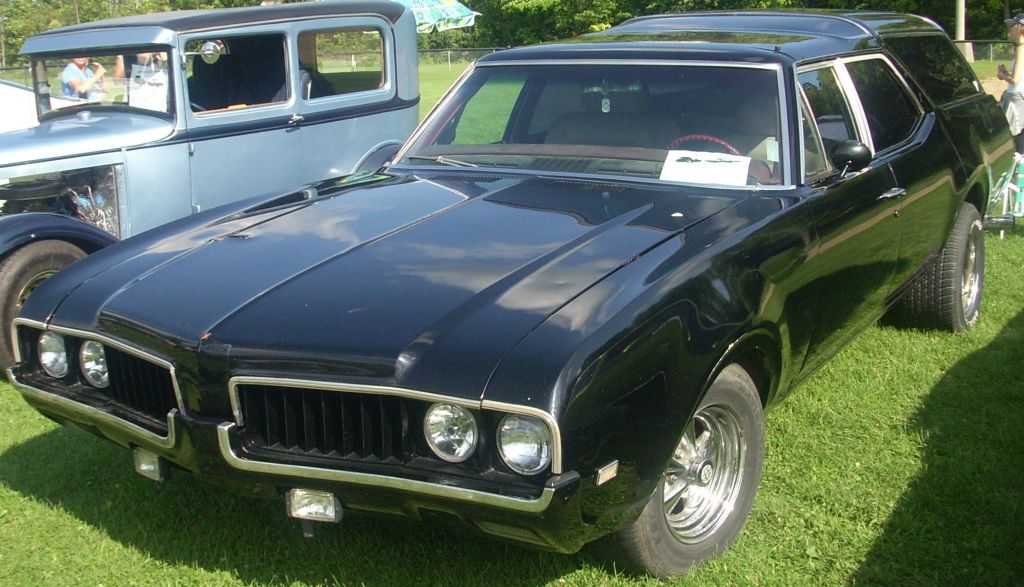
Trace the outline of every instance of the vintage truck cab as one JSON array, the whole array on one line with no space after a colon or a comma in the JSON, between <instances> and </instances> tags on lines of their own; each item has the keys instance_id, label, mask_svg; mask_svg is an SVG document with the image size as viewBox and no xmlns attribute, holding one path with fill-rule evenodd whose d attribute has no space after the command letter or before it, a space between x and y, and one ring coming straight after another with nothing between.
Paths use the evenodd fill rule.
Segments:
<instances>
[{"instance_id":1,"label":"vintage truck cab","mask_svg":"<svg viewBox=\"0 0 1024 587\"><path fill-rule=\"evenodd\" d=\"M0 342L0 364L11 359L8 326L32 288L62 267L109 244L179 218L239 200L380 166L392 155L417 124L419 98L414 15L406 7L386 0L316 2L232 9L171 12L105 20L45 32L28 39L20 53L31 60L38 127L0 134L0 310L4 334Z\"/></svg>"}]
</instances>

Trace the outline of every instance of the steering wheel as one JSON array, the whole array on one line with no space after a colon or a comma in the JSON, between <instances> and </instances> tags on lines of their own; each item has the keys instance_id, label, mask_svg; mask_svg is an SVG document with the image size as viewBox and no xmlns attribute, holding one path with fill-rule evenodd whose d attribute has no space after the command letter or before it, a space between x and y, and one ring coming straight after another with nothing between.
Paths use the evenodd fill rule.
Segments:
<instances>
[{"instance_id":1,"label":"steering wheel","mask_svg":"<svg viewBox=\"0 0 1024 587\"><path fill-rule=\"evenodd\" d=\"M712 135L704 134L687 134L679 137L670 142L666 148L670 150L675 148L684 143L695 141L701 141L715 144L725 149L729 153L738 156L742 154L732 145L723 139Z\"/></svg>"}]
</instances>

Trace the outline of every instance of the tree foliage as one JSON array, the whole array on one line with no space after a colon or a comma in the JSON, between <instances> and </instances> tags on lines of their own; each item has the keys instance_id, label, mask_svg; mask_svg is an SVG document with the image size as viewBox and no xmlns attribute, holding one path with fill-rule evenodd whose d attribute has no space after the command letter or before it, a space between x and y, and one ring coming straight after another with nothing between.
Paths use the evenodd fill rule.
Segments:
<instances>
[{"instance_id":1,"label":"tree foliage","mask_svg":"<svg viewBox=\"0 0 1024 587\"><path fill-rule=\"evenodd\" d=\"M929 16L948 31L953 32L955 3L951 0L461 0L482 15L473 28L419 36L423 48L513 46L569 37L605 29L631 17L650 14L703 10L727 10L757 8L817 8L894 10ZM255 5L260 0L0 0L0 18L3 22L3 37L7 64L12 62L25 39L35 33L66 25L123 15L174 10ZM1002 22L1012 11L1008 0L969 0L967 35L969 39L1002 39L1006 33Z\"/></svg>"}]
</instances>

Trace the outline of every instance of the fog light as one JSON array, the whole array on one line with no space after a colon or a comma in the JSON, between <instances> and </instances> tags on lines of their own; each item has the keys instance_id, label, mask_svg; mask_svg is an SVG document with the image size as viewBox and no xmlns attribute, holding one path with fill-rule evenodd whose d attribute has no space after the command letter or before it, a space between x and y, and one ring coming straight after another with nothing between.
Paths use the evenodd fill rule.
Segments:
<instances>
[{"instance_id":1,"label":"fog light","mask_svg":"<svg viewBox=\"0 0 1024 587\"><path fill-rule=\"evenodd\" d=\"M80 366L85 379L93 386L99 388L105 388L109 386L109 379L104 346L99 342L88 340L82 344L79 356L80 358Z\"/></svg>"},{"instance_id":2,"label":"fog light","mask_svg":"<svg viewBox=\"0 0 1024 587\"><path fill-rule=\"evenodd\" d=\"M168 479L169 475L169 467L167 461L156 454L141 448L135 447L133 450L133 460L134 470L139 474L145 477L158 482L162 482Z\"/></svg>"},{"instance_id":3,"label":"fog light","mask_svg":"<svg viewBox=\"0 0 1024 587\"><path fill-rule=\"evenodd\" d=\"M462 462L470 457L474 451L479 437L475 418L469 411L456 405L446 404L434 404L428 409L424 419L424 433L430 447L437 456L446 461L455 463Z\"/></svg>"},{"instance_id":4,"label":"fog light","mask_svg":"<svg viewBox=\"0 0 1024 587\"><path fill-rule=\"evenodd\" d=\"M339 522L342 517L342 507L337 497L328 492L303 489L291 489L286 495L286 509L289 516L297 519L321 522Z\"/></svg>"},{"instance_id":5,"label":"fog light","mask_svg":"<svg viewBox=\"0 0 1024 587\"><path fill-rule=\"evenodd\" d=\"M68 372L68 362L64 339L61 335L51 332L43 332L38 339L38 354L40 364L45 373L54 378L62 378L66 376Z\"/></svg>"},{"instance_id":6,"label":"fog light","mask_svg":"<svg viewBox=\"0 0 1024 587\"><path fill-rule=\"evenodd\" d=\"M525 475L533 475L545 469L551 461L551 436L547 425L540 419L530 416L512 414L504 417L498 426L498 443L499 453L505 464L515 471Z\"/></svg>"}]
</instances>

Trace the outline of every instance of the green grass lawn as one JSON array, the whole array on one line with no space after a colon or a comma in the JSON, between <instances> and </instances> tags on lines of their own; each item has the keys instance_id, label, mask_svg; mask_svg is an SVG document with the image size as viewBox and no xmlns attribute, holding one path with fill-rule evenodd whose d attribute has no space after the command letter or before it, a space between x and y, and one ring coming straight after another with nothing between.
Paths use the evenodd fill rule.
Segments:
<instances>
[{"instance_id":1,"label":"green grass lawn","mask_svg":"<svg viewBox=\"0 0 1024 587\"><path fill-rule=\"evenodd\" d=\"M1024 585L1024 254L1024 229L1018 227L1005 241L989 234L985 299L979 327L962 335L872 327L767 417L767 466L759 495L745 531L729 553L673 584L718 586L734 584L805 585L870 584L913 585ZM296 523L284 517L283 503L262 501L227 493L180 472L160 486L132 473L129 452L80 431L59 426L32 411L8 385L0 383L0 585L363 585L656 585L654 580L625 577L604 566L588 551L569 556L546 553L404 519L354 514L311 539L303 539ZM422 111L442 94L461 71L442 65L421 68Z\"/></svg>"},{"instance_id":2,"label":"green grass lawn","mask_svg":"<svg viewBox=\"0 0 1024 587\"><path fill-rule=\"evenodd\" d=\"M420 117L421 121L431 109L464 71L468 65L467 63L453 63L450 69L447 64L422 63L419 68L420 96Z\"/></svg>"}]
</instances>

